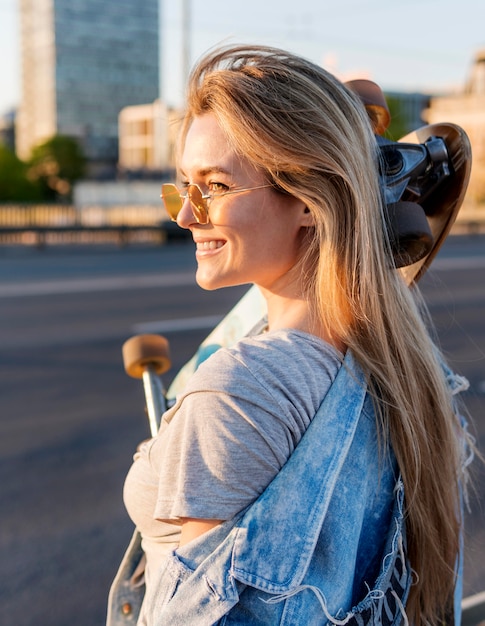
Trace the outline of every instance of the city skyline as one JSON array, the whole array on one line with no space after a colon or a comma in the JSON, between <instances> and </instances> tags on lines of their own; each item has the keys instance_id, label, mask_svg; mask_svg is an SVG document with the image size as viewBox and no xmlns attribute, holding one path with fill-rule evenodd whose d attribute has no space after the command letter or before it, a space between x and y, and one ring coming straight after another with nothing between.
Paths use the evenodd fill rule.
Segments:
<instances>
[{"instance_id":1,"label":"city skyline","mask_svg":"<svg viewBox=\"0 0 485 626\"><path fill-rule=\"evenodd\" d=\"M437 93L461 89L466 82L475 53L485 46L485 3L481 0L462 0L459 5L451 0L410 0L404 7L402 3L379 0L365 2L357 0L340 0L339 4L318 0L299 0L298 9L288 0L267 0L264 4L255 0L246 0L244 7L219 0L206 0L201 4L192 0L190 48L191 63L209 48L221 43L256 42L283 47L303 55L322 65L342 78L361 76L376 80L385 90L419 91ZM180 105L183 100L182 35L182 0L178 3L161 0L161 77L162 95L169 104ZM0 77L0 115L18 105L20 100L20 60L18 0L0 0L0 56L3 62Z\"/></svg>"}]
</instances>

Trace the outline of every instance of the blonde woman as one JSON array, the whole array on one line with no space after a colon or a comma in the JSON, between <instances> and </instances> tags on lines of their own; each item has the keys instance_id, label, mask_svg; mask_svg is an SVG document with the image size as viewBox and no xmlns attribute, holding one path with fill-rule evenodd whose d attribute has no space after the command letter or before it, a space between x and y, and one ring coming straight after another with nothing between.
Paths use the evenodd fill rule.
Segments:
<instances>
[{"instance_id":1,"label":"blonde woman","mask_svg":"<svg viewBox=\"0 0 485 626\"><path fill-rule=\"evenodd\" d=\"M171 217L191 232L196 245L197 283L207 290L248 283L258 286L266 300L268 315L264 332L242 339L232 348L219 350L200 366L175 404L164 416L159 436L142 445L127 478L124 497L128 512L141 532L147 560L145 600L137 624L441 624L459 620L462 449L466 437L451 398L457 381L442 363L408 287L394 265L379 182L377 146L366 112L357 98L333 76L302 58L271 48L238 46L209 53L193 70L188 90L187 111L180 141L179 185L165 187L164 200Z\"/></svg>"}]
</instances>

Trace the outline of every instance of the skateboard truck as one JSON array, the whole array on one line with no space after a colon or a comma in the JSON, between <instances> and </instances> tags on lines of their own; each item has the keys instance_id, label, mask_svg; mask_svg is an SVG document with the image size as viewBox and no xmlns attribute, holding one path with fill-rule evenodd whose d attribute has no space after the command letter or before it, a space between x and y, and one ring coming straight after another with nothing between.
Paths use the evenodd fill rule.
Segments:
<instances>
[{"instance_id":1,"label":"skateboard truck","mask_svg":"<svg viewBox=\"0 0 485 626\"><path fill-rule=\"evenodd\" d=\"M432 261L450 230L465 196L471 169L471 149L467 135L459 126L444 123L424 126L396 142L387 139L382 136L388 128L391 117L383 92L377 84L367 80L354 80L345 84L360 97L369 115L380 151L380 167L381 187L387 211L386 218L395 267L400 268L406 281L410 284L418 280Z\"/></svg>"},{"instance_id":2,"label":"skateboard truck","mask_svg":"<svg viewBox=\"0 0 485 626\"><path fill-rule=\"evenodd\" d=\"M449 156L445 141L440 137L431 136L422 144L413 144L395 143L378 136L377 141L380 148L382 185L384 193L384 197L387 204L398 201L404 197L410 201L420 201L431 194L436 187L447 177L451 175Z\"/></svg>"},{"instance_id":3,"label":"skateboard truck","mask_svg":"<svg viewBox=\"0 0 485 626\"><path fill-rule=\"evenodd\" d=\"M161 416L167 409L164 391L161 382L160 375L168 371L171 365L168 340L159 335L145 334L132 337L125 342L122 347L122 352L125 371L131 377L143 380L147 413L151 436L155 437L159 429Z\"/></svg>"},{"instance_id":4,"label":"skateboard truck","mask_svg":"<svg viewBox=\"0 0 485 626\"><path fill-rule=\"evenodd\" d=\"M405 267L421 260L433 249L434 239L425 213L422 209L421 203L432 194L443 181L452 174L450 160L445 142L442 137L431 136L422 144L396 143L377 136L381 158L380 165L381 185L387 210L387 217L395 267Z\"/></svg>"}]
</instances>

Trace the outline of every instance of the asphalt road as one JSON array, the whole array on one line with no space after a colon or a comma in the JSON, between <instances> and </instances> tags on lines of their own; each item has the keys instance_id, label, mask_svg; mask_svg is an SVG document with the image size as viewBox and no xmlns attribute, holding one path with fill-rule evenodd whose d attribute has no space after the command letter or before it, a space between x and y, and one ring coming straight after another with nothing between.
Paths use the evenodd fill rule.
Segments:
<instances>
[{"instance_id":1,"label":"asphalt road","mask_svg":"<svg viewBox=\"0 0 485 626\"><path fill-rule=\"evenodd\" d=\"M141 385L124 374L120 347L125 339L139 331L163 332L171 341L173 369L165 378L166 385L219 317L223 316L245 291L245 287L208 293L197 288L193 279L194 259L191 244L181 243L159 248L48 248L42 251L25 248L0 248L0 607L0 623L21 626L103 626L107 592L132 528L121 499L123 481L137 443L148 436ZM473 418L480 447L485 450L485 239L481 237L451 237L422 285L442 346L454 367L470 380L471 387L465 398ZM466 594L485 589L485 483L483 474L477 475L468 526L465 584Z\"/></svg>"}]
</instances>

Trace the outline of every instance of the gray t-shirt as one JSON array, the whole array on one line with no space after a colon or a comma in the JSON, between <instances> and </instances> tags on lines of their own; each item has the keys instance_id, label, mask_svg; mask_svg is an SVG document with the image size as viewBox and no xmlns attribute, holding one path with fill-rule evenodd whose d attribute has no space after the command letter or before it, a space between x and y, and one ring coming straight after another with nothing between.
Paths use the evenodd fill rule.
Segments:
<instances>
[{"instance_id":1,"label":"gray t-shirt","mask_svg":"<svg viewBox=\"0 0 485 626\"><path fill-rule=\"evenodd\" d=\"M200 365L176 403L164 416L160 434L141 447L125 483L125 502L130 516L143 534L154 538L167 530L161 520L176 522L183 517L228 520L256 499L284 465L309 425L339 369L342 357L333 347L313 335L292 329L277 331L243 339L230 349L221 349Z\"/></svg>"}]
</instances>

